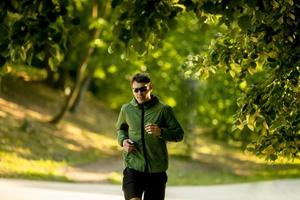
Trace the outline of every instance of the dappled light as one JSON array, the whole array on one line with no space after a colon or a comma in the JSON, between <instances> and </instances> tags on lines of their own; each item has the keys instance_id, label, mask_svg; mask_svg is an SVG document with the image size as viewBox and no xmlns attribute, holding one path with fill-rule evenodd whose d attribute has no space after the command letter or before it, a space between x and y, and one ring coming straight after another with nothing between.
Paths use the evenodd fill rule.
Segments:
<instances>
[{"instance_id":1,"label":"dappled light","mask_svg":"<svg viewBox=\"0 0 300 200\"><path fill-rule=\"evenodd\" d=\"M220 154L221 150L222 152L222 147L219 145L213 144L215 145L208 146L201 144L203 145L201 145L198 147L197 147L194 149L196 153L205 154L216 155Z\"/></svg>"},{"instance_id":2,"label":"dappled light","mask_svg":"<svg viewBox=\"0 0 300 200\"><path fill-rule=\"evenodd\" d=\"M0 104L3 110L2 112L6 112L4 113L9 114L19 119L23 119L25 117L25 113L19 110L18 108L22 106L20 106L14 103L3 100L5 99L0 98Z\"/></svg>"},{"instance_id":3,"label":"dappled light","mask_svg":"<svg viewBox=\"0 0 300 200\"><path fill-rule=\"evenodd\" d=\"M88 148L90 147L97 148L101 149L101 151L108 155L113 154L111 155L115 154L115 150L117 149L117 144L116 140L115 140L110 137L103 135L100 133L95 133L84 130L77 126L69 123L62 123L63 124L59 125L64 132L64 137L75 140L79 143L82 144L81 148ZM86 144L91 144L89 145L84 145Z\"/></svg>"},{"instance_id":4,"label":"dappled light","mask_svg":"<svg viewBox=\"0 0 300 200\"><path fill-rule=\"evenodd\" d=\"M83 131L83 130L78 127L75 126L71 124L65 123L67 124L62 125L62 128L70 134L72 134L72 136L76 138L76 135L80 136Z\"/></svg>"},{"instance_id":5,"label":"dappled light","mask_svg":"<svg viewBox=\"0 0 300 200\"><path fill-rule=\"evenodd\" d=\"M7 113L2 111L0 111L0 117L4 117L3 118L7 116Z\"/></svg>"},{"instance_id":6,"label":"dappled light","mask_svg":"<svg viewBox=\"0 0 300 200\"><path fill-rule=\"evenodd\" d=\"M40 107L32 105L35 102L27 102L23 99L24 104L7 100L13 97L7 95L0 97L0 111L1 115L0 122L0 141L1 145L0 150L1 158L0 173L2 177L20 177L38 179L64 180L91 181L106 182L111 179L114 180L117 178L111 178L114 167L104 172L99 176L94 176L100 172L87 173L79 170L80 173L76 172L77 169L71 166L78 163L87 162L91 160L96 160L102 157L117 155L117 142L110 136L97 132L91 132L87 125L87 130L83 127L73 123L71 119L62 123L57 126L53 126L44 123L49 117L47 107ZM88 114L87 118L93 119L88 123L96 124L100 121ZM29 89L21 83L18 83L20 88ZM108 122L105 126L110 126ZM13 96L17 99L20 97ZM79 173L80 178L77 178Z\"/></svg>"},{"instance_id":7,"label":"dappled light","mask_svg":"<svg viewBox=\"0 0 300 200\"><path fill-rule=\"evenodd\" d=\"M150 162L163 161L167 169L167 158L147 156L147 148L154 144L167 145L169 158L168 167L168 185L204 185L225 184L294 178L300 178L300 21L300 1L264 1L193 0L151 1L147 0L129 1L116 0L110 1L70 1L62 0L24 1L1 1L0 6L0 159L0 177L79 182L121 184L123 167L135 156L140 157L145 169ZM139 109L144 107L135 95L140 93L154 94L165 107L153 124L146 126L146 138L143 134L145 119ZM151 78L151 87L133 88L132 76L137 73L148 73ZM132 122L124 111L132 99L133 104L138 102ZM133 146L129 145L137 155L123 152L127 147L119 144L133 139ZM183 141L175 139L178 123L184 131ZM116 121L123 120L122 126L116 127ZM132 128L135 121L139 122L136 127ZM154 134L150 131L155 126ZM124 164L121 158L124 153Z\"/></svg>"}]
</instances>

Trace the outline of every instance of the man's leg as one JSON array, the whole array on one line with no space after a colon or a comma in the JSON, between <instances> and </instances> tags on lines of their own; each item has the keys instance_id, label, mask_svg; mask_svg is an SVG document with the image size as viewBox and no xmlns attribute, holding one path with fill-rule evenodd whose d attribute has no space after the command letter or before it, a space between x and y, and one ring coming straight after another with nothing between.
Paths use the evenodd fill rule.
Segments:
<instances>
[{"instance_id":1,"label":"man's leg","mask_svg":"<svg viewBox=\"0 0 300 200\"><path fill-rule=\"evenodd\" d=\"M164 172L160 173L150 174L149 177L149 182L147 183L144 195L144 200L164 200L165 196L165 191L167 180L167 174Z\"/></svg>"},{"instance_id":2,"label":"man's leg","mask_svg":"<svg viewBox=\"0 0 300 200\"><path fill-rule=\"evenodd\" d=\"M144 189L143 188L143 178L140 173L137 172L128 168L126 168L123 172L123 182L122 187L124 194L125 200L141 200L142 194Z\"/></svg>"}]
</instances>

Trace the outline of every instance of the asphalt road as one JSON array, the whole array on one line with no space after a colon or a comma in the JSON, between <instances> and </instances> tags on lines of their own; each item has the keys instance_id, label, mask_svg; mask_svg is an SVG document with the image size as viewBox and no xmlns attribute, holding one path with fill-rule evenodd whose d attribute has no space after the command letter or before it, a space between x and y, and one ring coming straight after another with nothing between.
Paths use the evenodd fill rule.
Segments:
<instances>
[{"instance_id":1,"label":"asphalt road","mask_svg":"<svg viewBox=\"0 0 300 200\"><path fill-rule=\"evenodd\" d=\"M300 179L295 179L293 180L282 180L262 182L239 184L226 185L208 186L186 186L180 187L168 186L167 189L166 200L300 200ZM121 186L98 184L87 184L65 183L21 180L0 179L0 200L123 200Z\"/></svg>"}]
</instances>

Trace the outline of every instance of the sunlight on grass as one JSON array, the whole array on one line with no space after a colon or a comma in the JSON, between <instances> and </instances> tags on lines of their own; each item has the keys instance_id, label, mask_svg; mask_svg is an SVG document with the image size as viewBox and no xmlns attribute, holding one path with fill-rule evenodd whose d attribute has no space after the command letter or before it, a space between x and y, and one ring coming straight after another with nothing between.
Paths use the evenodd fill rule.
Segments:
<instances>
[{"instance_id":1,"label":"sunlight on grass","mask_svg":"<svg viewBox=\"0 0 300 200\"><path fill-rule=\"evenodd\" d=\"M258 165L251 163L245 163L239 164L232 161L227 160L226 164L224 164L218 160L218 158L212 160L208 162L205 158L197 160L192 160L180 157L171 157L170 162L170 166L168 172L169 178L168 185L205 185L224 184L237 183L258 181L279 179L292 178L300 178L300 170L299 166L295 168L288 166L274 166Z\"/></svg>"},{"instance_id":2,"label":"sunlight on grass","mask_svg":"<svg viewBox=\"0 0 300 200\"><path fill-rule=\"evenodd\" d=\"M7 116L7 114L11 114L10 115L15 117L18 119L23 119L27 116L37 120L40 120L45 121L51 117L48 115L39 113L39 112L24 108L24 107L18 105L18 104L4 100L5 99L0 98L0 106L2 110L1 113L4 113L1 115L0 113L0 116Z\"/></svg>"},{"instance_id":3,"label":"sunlight on grass","mask_svg":"<svg viewBox=\"0 0 300 200\"><path fill-rule=\"evenodd\" d=\"M19 109L22 107L17 105L17 104L10 102L7 101L1 98L0 99L0 104L2 111L6 113L6 115L9 114L17 118L17 119L21 119L25 117L25 113L21 110Z\"/></svg>"},{"instance_id":4,"label":"sunlight on grass","mask_svg":"<svg viewBox=\"0 0 300 200\"><path fill-rule=\"evenodd\" d=\"M117 172L111 172L108 176L107 178L111 183L116 184L121 184L122 180L122 174Z\"/></svg>"},{"instance_id":5,"label":"sunlight on grass","mask_svg":"<svg viewBox=\"0 0 300 200\"><path fill-rule=\"evenodd\" d=\"M42 122L46 117L38 112L0 98L0 106L1 110L0 127L0 176L5 177L20 177L37 179L56 180L68 180L64 175L64 167L80 164L89 163L105 157L118 154L118 147L116 139L100 133L93 132L67 121L63 121L57 126Z\"/></svg>"},{"instance_id":6,"label":"sunlight on grass","mask_svg":"<svg viewBox=\"0 0 300 200\"><path fill-rule=\"evenodd\" d=\"M4 117L3 118L7 116L7 114L5 112L1 111L0 112L0 117ZM0 98L0 100L1 100L1 99Z\"/></svg>"},{"instance_id":7,"label":"sunlight on grass","mask_svg":"<svg viewBox=\"0 0 300 200\"><path fill-rule=\"evenodd\" d=\"M116 140L102 134L92 132L87 130L81 129L78 127L70 123L64 122L59 125L61 129L65 131L64 137L75 140L80 143L81 143L83 148L94 148L98 149L104 153L110 155L116 154L116 151L118 147L117 141Z\"/></svg>"},{"instance_id":8,"label":"sunlight on grass","mask_svg":"<svg viewBox=\"0 0 300 200\"><path fill-rule=\"evenodd\" d=\"M299 159L293 161L281 158L274 162L264 160L246 152L239 148L229 146L225 144L204 136L198 136L198 138L192 146L190 150L185 147L182 143L173 143L169 144L169 152L171 156L170 163L170 167L168 171L169 175L169 185L200 185L223 184L244 182L279 179L286 178L295 178L300 177L300 172ZM186 154L188 152L191 154Z\"/></svg>"},{"instance_id":9,"label":"sunlight on grass","mask_svg":"<svg viewBox=\"0 0 300 200\"><path fill-rule=\"evenodd\" d=\"M10 153L2 152L0 151L1 162L0 163L0 177L26 177L31 178L29 177L37 178L39 177L43 179L43 177L52 180L65 180L66 182L67 178L64 175L59 169L67 165L64 161L59 162L51 160L30 160L23 158L19 157L18 155L14 153Z\"/></svg>"},{"instance_id":10,"label":"sunlight on grass","mask_svg":"<svg viewBox=\"0 0 300 200\"><path fill-rule=\"evenodd\" d=\"M169 155L183 156L187 156L187 152L188 150L186 146L187 145L185 145L182 143L170 143L166 144L168 145L168 151Z\"/></svg>"},{"instance_id":11,"label":"sunlight on grass","mask_svg":"<svg viewBox=\"0 0 300 200\"><path fill-rule=\"evenodd\" d=\"M219 145L215 145L211 146L202 146L197 148L196 151L199 153L210 154L215 155L219 153L222 149Z\"/></svg>"},{"instance_id":12,"label":"sunlight on grass","mask_svg":"<svg viewBox=\"0 0 300 200\"><path fill-rule=\"evenodd\" d=\"M72 144L65 144L65 147L70 150L72 151L79 152L83 150L82 146L80 146Z\"/></svg>"}]
</instances>

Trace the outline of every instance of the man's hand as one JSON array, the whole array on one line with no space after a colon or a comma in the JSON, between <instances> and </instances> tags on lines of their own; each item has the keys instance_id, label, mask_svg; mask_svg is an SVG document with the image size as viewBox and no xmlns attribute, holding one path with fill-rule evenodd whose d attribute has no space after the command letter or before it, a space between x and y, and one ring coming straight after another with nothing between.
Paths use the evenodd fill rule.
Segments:
<instances>
[{"instance_id":1,"label":"man's hand","mask_svg":"<svg viewBox=\"0 0 300 200\"><path fill-rule=\"evenodd\" d=\"M125 139L123 142L123 150L129 153L132 152L136 151L137 150L135 146L133 141L129 139Z\"/></svg>"},{"instance_id":2,"label":"man's hand","mask_svg":"<svg viewBox=\"0 0 300 200\"><path fill-rule=\"evenodd\" d=\"M145 129L147 133L152 135L155 136L160 136L161 134L161 128L156 124L147 124L145 127Z\"/></svg>"}]
</instances>

